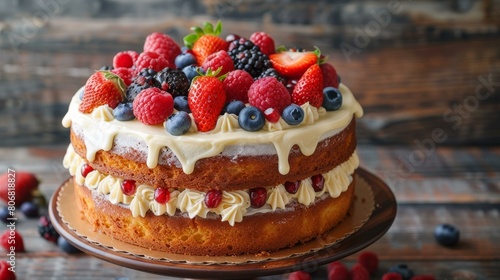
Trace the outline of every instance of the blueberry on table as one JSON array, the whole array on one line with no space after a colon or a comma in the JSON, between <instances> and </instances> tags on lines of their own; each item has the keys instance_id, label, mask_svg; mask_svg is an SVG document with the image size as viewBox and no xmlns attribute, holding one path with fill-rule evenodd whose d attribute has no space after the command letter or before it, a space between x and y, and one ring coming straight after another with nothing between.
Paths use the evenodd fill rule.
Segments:
<instances>
[{"instance_id":1,"label":"blueberry on table","mask_svg":"<svg viewBox=\"0 0 500 280\"><path fill-rule=\"evenodd\" d=\"M437 242L442 245L445 246L449 246L447 247L453 246L458 243L458 242L460 238L460 233L458 229L452 225L446 224L441 224L436 227L434 231L434 236Z\"/></svg>"},{"instance_id":2,"label":"blueberry on table","mask_svg":"<svg viewBox=\"0 0 500 280\"><path fill-rule=\"evenodd\" d=\"M20 207L21 212L27 217L30 218L35 218L39 216L39 210L38 206L34 203L30 201L25 201L27 202L23 202Z\"/></svg>"},{"instance_id":3,"label":"blueberry on table","mask_svg":"<svg viewBox=\"0 0 500 280\"><path fill-rule=\"evenodd\" d=\"M389 270L389 272L392 272L400 274L402 276L403 280L409 280L414 276L414 272L405 264L397 264L399 265L392 266Z\"/></svg>"},{"instance_id":4,"label":"blueberry on table","mask_svg":"<svg viewBox=\"0 0 500 280\"><path fill-rule=\"evenodd\" d=\"M82 252L77 248L75 247L64 238L60 236L57 240L57 243L60 248L65 252L69 254L74 254Z\"/></svg>"},{"instance_id":5,"label":"blueberry on table","mask_svg":"<svg viewBox=\"0 0 500 280\"><path fill-rule=\"evenodd\" d=\"M7 206L0 208L0 220L5 223L9 223L8 218L12 218L11 213L8 208Z\"/></svg>"}]
</instances>

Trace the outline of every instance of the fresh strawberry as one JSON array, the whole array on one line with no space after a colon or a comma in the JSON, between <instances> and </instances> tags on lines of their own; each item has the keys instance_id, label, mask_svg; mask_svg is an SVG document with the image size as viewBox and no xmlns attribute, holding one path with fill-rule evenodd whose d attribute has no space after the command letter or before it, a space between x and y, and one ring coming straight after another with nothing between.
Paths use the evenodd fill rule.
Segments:
<instances>
[{"instance_id":1,"label":"fresh strawberry","mask_svg":"<svg viewBox=\"0 0 500 280\"><path fill-rule=\"evenodd\" d=\"M370 280L370 275L368 271L367 271L365 267L358 263L351 268L350 275L350 279L353 280Z\"/></svg>"},{"instance_id":2,"label":"fresh strawberry","mask_svg":"<svg viewBox=\"0 0 500 280\"><path fill-rule=\"evenodd\" d=\"M133 51L123 51L116 54L113 59L113 65L114 69L122 67L127 68L131 68L135 65L135 61L136 61L139 55L137 52Z\"/></svg>"},{"instance_id":3,"label":"fresh strawberry","mask_svg":"<svg viewBox=\"0 0 500 280\"><path fill-rule=\"evenodd\" d=\"M248 92L248 98L250 105L254 106L263 112L269 108L273 108L279 112L280 116L286 106L291 105L291 99L286 87L275 78L273 77L266 77L257 80L252 84Z\"/></svg>"},{"instance_id":4,"label":"fresh strawberry","mask_svg":"<svg viewBox=\"0 0 500 280\"><path fill-rule=\"evenodd\" d=\"M289 274L288 279L289 280L310 280L312 279L310 274L308 272L302 271L297 271Z\"/></svg>"},{"instance_id":5,"label":"fresh strawberry","mask_svg":"<svg viewBox=\"0 0 500 280\"><path fill-rule=\"evenodd\" d=\"M14 272L15 271L14 268L11 267L10 264L3 260L1 260L0 263L0 279L5 280L16 280L16 276Z\"/></svg>"},{"instance_id":6,"label":"fresh strawberry","mask_svg":"<svg viewBox=\"0 0 500 280\"><path fill-rule=\"evenodd\" d=\"M236 70L228 73L226 77L223 82L226 94L226 103L235 100L239 100L245 103L248 103L248 91L250 87L254 81L251 75L247 72L243 70Z\"/></svg>"},{"instance_id":7,"label":"fresh strawberry","mask_svg":"<svg viewBox=\"0 0 500 280\"><path fill-rule=\"evenodd\" d=\"M308 102L314 107L318 108L322 105L323 101L323 79L320 67L316 64L312 64L302 76L297 83L292 93L292 102L298 105L302 105Z\"/></svg>"},{"instance_id":8,"label":"fresh strawberry","mask_svg":"<svg viewBox=\"0 0 500 280\"><path fill-rule=\"evenodd\" d=\"M91 113L96 108L103 105L107 105L112 108L114 108L125 99L124 93L126 86L123 80L118 76L109 71L98 71L90 76L85 85L84 93L82 101L79 106L79 111L83 113Z\"/></svg>"},{"instance_id":9,"label":"fresh strawberry","mask_svg":"<svg viewBox=\"0 0 500 280\"><path fill-rule=\"evenodd\" d=\"M149 125L154 125L163 123L167 118L169 116L172 114L174 106L173 99L170 93L163 91L158 88L153 87L145 89L139 93L133 102L133 111L136 118L143 123Z\"/></svg>"},{"instance_id":10,"label":"fresh strawberry","mask_svg":"<svg viewBox=\"0 0 500 280\"><path fill-rule=\"evenodd\" d=\"M250 37L249 39L256 45L260 48L261 52L269 56L270 55L275 53L275 45L274 41L271 36L264 32L254 32Z\"/></svg>"},{"instance_id":11,"label":"fresh strawberry","mask_svg":"<svg viewBox=\"0 0 500 280\"><path fill-rule=\"evenodd\" d=\"M401 274L394 272L388 272L390 273L385 273L382 278L382 280L403 280L402 276L401 275Z\"/></svg>"},{"instance_id":12,"label":"fresh strawberry","mask_svg":"<svg viewBox=\"0 0 500 280\"><path fill-rule=\"evenodd\" d=\"M333 262L328 265L328 279L331 280L348 280L350 279L350 275L348 270L344 264L338 261L334 262Z\"/></svg>"},{"instance_id":13,"label":"fresh strawberry","mask_svg":"<svg viewBox=\"0 0 500 280\"><path fill-rule=\"evenodd\" d=\"M336 70L333 65L332 65L328 63L322 63L324 64L320 64L320 66L323 76L323 88L327 87L331 87L338 88L339 84L339 82Z\"/></svg>"},{"instance_id":14,"label":"fresh strawberry","mask_svg":"<svg viewBox=\"0 0 500 280\"><path fill-rule=\"evenodd\" d=\"M205 75L196 77L193 81L188 94L188 103L191 110L196 126L197 124L198 131L205 132L212 130L215 126L219 116L225 104L226 96L223 84L216 76L218 75L218 71L212 72L209 70Z\"/></svg>"},{"instance_id":15,"label":"fresh strawberry","mask_svg":"<svg viewBox=\"0 0 500 280\"><path fill-rule=\"evenodd\" d=\"M24 252L25 250L23 239L20 233L14 230L12 231L9 229L4 232L0 237L0 245L4 248L6 252L10 252L14 251L16 253Z\"/></svg>"},{"instance_id":16,"label":"fresh strawberry","mask_svg":"<svg viewBox=\"0 0 500 280\"><path fill-rule=\"evenodd\" d=\"M174 60L169 60L165 57L155 52L146 51L142 53L141 53L137 59L136 64L136 73L140 73L144 68L152 68L154 71L159 72L165 68L169 67L170 68L175 68Z\"/></svg>"},{"instance_id":17,"label":"fresh strawberry","mask_svg":"<svg viewBox=\"0 0 500 280\"><path fill-rule=\"evenodd\" d=\"M366 268L370 274L370 275L374 275L378 269L379 262L378 257L374 252L368 251L363 251L358 257L358 262Z\"/></svg>"},{"instance_id":18,"label":"fresh strawberry","mask_svg":"<svg viewBox=\"0 0 500 280\"><path fill-rule=\"evenodd\" d=\"M211 54L222 50L226 51L228 44L223 38L218 37L222 30L222 25L220 21L218 21L215 27L209 22L205 22L203 29L199 27L194 27L190 28L195 32L184 37L184 42L187 47L192 50L196 58L198 64L202 65L207 57Z\"/></svg>"},{"instance_id":19,"label":"fresh strawberry","mask_svg":"<svg viewBox=\"0 0 500 280\"><path fill-rule=\"evenodd\" d=\"M219 77L229 72L234 70L234 65L233 61L229 55L225 50L221 50L210 55L206 58L202 65L202 68L205 72L210 69L213 72L220 68L222 69L219 73Z\"/></svg>"},{"instance_id":20,"label":"fresh strawberry","mask_svg":"<svg viewBox=\"0 0 500 280\"><path fill-rule=\"evenodd\" d=\"M111 70L110 71L120 77L124 82L127 87L131 84L133 79L135 75L135 70L132 68L118 67L120 68L115 68Z\"/></svg>"},{"instance_id":21,"label":"fresh strawberry","mask_svg":"<svg viewBox=\"0 0 500 280\"><path fill-rule=\"evenodd\" d=\"M12 172L6 172L0 175L0 197L6 204L12 199L18 207L24 202L31 200L33 194L38 187L39 181L34 174L28 172L18 171Z\"/></svg>"},{"instance_id":22,"label":"fresh strawberry","mask_svg":"<svg viewBox=\"0 0 500 280\"><path fill-rule=\"evenodd\" d=\"M144 52L154 52L159 54L171 62L174 62L175 58L182 52L178 44L169 36L165 34L157 32L154 32L146 37L143 49Z\"/></svg>"},{"instance_id":23,"label":"fresh strawberry","mask_svg":"<svg viewBox=\"0 0 500 280\"><path fill-rule=\"evenodd\" d=\"M284 51L279 53L271 54L269 57L272 63L274 68L278 71L279 74L288 79L297 79L301 77L310 66L316 64L318 61L318 51L312 52L304 52Z\"/></svg>"}]
</instances>

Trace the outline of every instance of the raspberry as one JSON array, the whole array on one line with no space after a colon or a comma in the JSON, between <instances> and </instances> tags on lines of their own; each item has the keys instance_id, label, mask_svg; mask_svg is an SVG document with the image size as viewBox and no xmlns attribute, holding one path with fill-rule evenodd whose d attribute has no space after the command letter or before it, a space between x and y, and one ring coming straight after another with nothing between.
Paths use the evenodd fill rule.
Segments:
<instances>
[{"instance_id":1,"label":"raspberry","mask_svg":"<svg viewBox=\"0 0 500 280\"><path fill-rule=\"evenodd\" d=\"M143 47L144 52L154 52L159 54L166 58L169 62L174 62L175 58L181 53L181 49L173 39L169 36L162 33L156 32L147 36L144 45L144 49ZM156 70L160 71L161 69ZM172 67L176 66L169 66Z\"/></svg>"},{"instance_id":2,"label":"raspberry","mask_svg":"<svg viewBox=\"0 0 500 280\"><path fill-rule=\"evenodd\" d=\"M136 73L139 73L142 69L147 68L151 68L157 72L158 72L167 67L174 68L175 68L175 65L169 60L163 56L155 52L148 51L144 51L146 52L141 53L137 59L136 64ZM170 60L173 61L175 60Z\"/></svg>"},{"instance_id":3,"label":"raspberry","mask_svg":"<svg viewBox=\"0 0 500 280\"><path fill-rule=\"evenodd\" d=\"M351 276L350 279L355 280L370 280L370 275L366 268L361 265L362 264L357 263L351 268L350 275Z\"/></svg>"},{"instance_id":4,"label":"raspberry","mask_svg":"<svg viewBox=\"0 0 500 280\"><path fill-rule=\"evenodd\" d=\"M202 65L202 67L206 73L210 69L213 71L215 71L221 67L222 67L222 69L217 76L221 76L229 72L234 70L234 64L231 58L226 51L222 50L208 56L205 60Z\"/></svg>"},{"instance_id":5,"label":"raspberry","mask_svg":"<svg viewBox=\"0 0 500 280\"><path fill-rule=\"evenodd\" d=\"M263 112L269 108L274 108L281 114L284 108L291 104L291 98L285 86L276 79L272 77L268 77L257 80L253 83L248 92L248 99L250 104L258 108Z\"/></svg>"},{"instance_id":6,"label":"raspberry","mask_svg":"<svg viewBox=\"0 0 500 280\"><path fill-rule=\"evenodd\" d=\"M124 82L127 87L132 83L132 80L135 75L135 73L134 69L130 68L123 67L119 67L111 70L111 72L115 74L121 78Z\"/></svg>"},{"instance_id":7,"label":"raspberry","mask_svg":"<svg viewBox=\"0 0 500 280\"><path fill-rule=\"evenodd\" d=\"M275 45L274 41L267 33L263 32L256 32L251 35L249 39L256 45L258 46L263 54L270 55L274 53L275 53Z\"/></svg>"},{"instance_id":8,"label":"raspberry","mask_svg":"<svg viewBox=\"0 0 500 280\"><path fill-rule=\"evenodd\" d=\"M248 91L253 83L254 81L251 75L247 72L243 70L236 70L228 73L226 78L224 79L223 84L225 89L226 95L226 102L237 100L241 101L248 104Z\"/></svg>"},{"instance_id":9,"label":"raspberry","mask_svg":"<svg viewBox=\"0 0 500 280\"><path fill-rule=\"evenodd\" d=\"M349 280L350 278L349 272L344 264L340 262L336 261L337 262L330 263L328 266L328 279L331 280Z\"/></svg>"},{"instance_id":10,"label":"raspberry","mask_svg":"<svg viewBox=\"0 0 500 280\"><path fill-rule=\"evenodd\" d=\"M125 68L132 68L134 65L139 55L137 52L133 51L123 51L116 54L113 59L113 67L116 68L124 67Z\"/></svg>"},{"instance_id":11,"label":"raspberry","mask_svg":"<svg viewBox=\"0 0 500 280\"><path fill-rule=\"evenodd\" d=\"M14 231L8 230L6 230L0 237L0 246L2 247L8 252L12 251L11 248L14 247L14 251L17 253L23 252L25 251L23 238L19 232L15 230Z\"/></svg>"},{"instance_id":12,"label":"raspberry","mask_svg":"<svg viewBox=\"0 0 500 280\"><path fill-rule=\"evenodd\" d=\"M401 274L394 272L388 272L390 273L385 273L382 278L382 280L403 280L402 276L401 275Z\"/></svg>"},{"instance_id":13,"label":"raspberry","mask_svg":"<svg viewBox=\"0 0 500 280\"><path fill-rule=\"evenodd\" d=\"M157 88L147 88L139 93L133 102L133 108L134 114L136 118L145 124L150 125L154 125L163 123L169 115L171 115L173 111L173 100L172 96L168 93L161 90Z\"/></svg>"},{"instance_id":14,"label":"raspberry","mask_svg":"<svg viewBox=\"0 0 500 280\"><path fill-rule=\"evenodd\" d=\"M10 264L3 260L1 260L0 263L0 279L5 280L16 280L16 276L14 272L8 268L12 267L10 265Z\"/></svg>"},{"instance_id":15,"label":"raspberry","mask_svg":"<svg viewBox=\"0 0 500 280\"><path fill-rule=\"evenodd\" d=\"M297 272L290 273L288 277L288 280L310 280L312 279L309 273L308 273L304 271L295 271Z\"/></svg>"},{"instance_id":16,"label":"raspberry","mask_svg":"<svg viewBox=\"0 0 500 280\"><path fill-rule=\"evenodd\" d=\"M358 257L358 262L366 268L370 274L370 275L374 275L378 268L379 260L378 261L378 257L375 253L368 251L366 251L361 253Z\"/></svg>"}]
</instances>

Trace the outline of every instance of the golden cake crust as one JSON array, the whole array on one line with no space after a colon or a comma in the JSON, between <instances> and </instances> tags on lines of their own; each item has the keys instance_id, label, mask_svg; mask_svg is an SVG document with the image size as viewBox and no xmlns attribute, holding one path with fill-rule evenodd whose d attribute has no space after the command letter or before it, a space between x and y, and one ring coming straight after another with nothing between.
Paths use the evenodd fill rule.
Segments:
<instances>
[{"instance_id":1,"label":"golden cake crust","mask_svg":"<svg viewBox=\"0 0 500 280\"><path fill-rule=\"evenodd\" d=\"M98 195L94 195L87 187L81 186L75 182L75 194L82 218L87 220L93 227L94 231L109 235L118 240L153 250L179 254L200 255L225 255L256 254L273 251L292 246L300 242L305 242L322 235L340 222L347 214L354 198L355 183L353 178L349 188L337 198L327 197L308 207L301 204L293 205L291 210L273 212L248 216L235 226L230 226L227 222L223 222L218 218L205 218L196 217L192 219L184 215L177 214L173 216L164 215L156 216L150 212L144 217L132 217L129 209L113 204L106 199Z\"/></svg>"},{"instance_id":2,"label":"golden cake crust","mask_svg":"<svg viewBox=\"0 0 500 280\"><path fill-rule=\"evenodd\" d=\"M120 178L134 180L140 183L156 187L166 187L180 189L187 188L206 192L213 189L229 191L249 189L256 187L279 185L287 181L296 181L305 179L317 174L325 173L349 159L356 147L355 118L353 118L349 125L339 133L318 143L316 150L311 156L304 156L295 145L289 155L290 172L285 175L280 174L278 168L278 155L260 156L240 156L236 158L221 155L198 160L193 173L187 175L180 167L173 165L159 165L151 169L143 162L137 160L139 152L130 148L125 154L116 154L113 150L107 151L100 150L96 153L95 160L88 164L103 173L112 175ZM71 129L71 142L75 150L82 158L86 158L86 148L84 140Z\"/></svg>"}]
</instances>

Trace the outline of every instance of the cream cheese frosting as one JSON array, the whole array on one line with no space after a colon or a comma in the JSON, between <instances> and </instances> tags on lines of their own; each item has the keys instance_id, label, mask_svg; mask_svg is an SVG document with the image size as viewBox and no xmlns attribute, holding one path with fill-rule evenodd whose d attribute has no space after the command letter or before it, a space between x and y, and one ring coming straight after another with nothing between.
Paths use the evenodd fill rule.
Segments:
<instances>
[{"instance_id":1,"label":"cream cheese frosting","mask_svg":"<svg viewBox=\"0 0 500 280\"><path fill-rule=\"evenodd\" d=\"M82 177L84 181L76 182L87 187L96 194L105 196L111 203L128 207L134 217L145 217L148 211L158 216L166 214L172 216L178 211L186 214L191 218L198 216L205 219L209 213L220 215L221 221L227 221L231 226L243 220L244 216L260 213L267 213L275 211L286 210L288 205L295 202L308 206L328 196L334 198L339 196L343 192L347 190L352 180L352 175L359 164L359 160L356 150L347 161L339 165L330 171L322 174L325 180L323 191L314 192L310 178L301 181L298 192L294 194L288 193L283 185L267 187L267 197L266 204L260 208L255 208L251 206L248 190L230 191L224 191L221 203L215 208L208 208L204 202L206 193L188 189L180 190L170 189L170 200L165 204L160 204L154 198L154 188L148 185L140 184L137 188L135 194L130 196L123 194L121 187L123 179L104 174L96 170L92 171L84 179L80 171L85 160L78 155L70 144L63 160L63 164L75 178Z\"/></svg>"},{"instance_id":2,"label":"cream cheese frosting","mask_svg":"<svg viewBox=\"0 0 500 280\"><path fill-rule=\"evenodd\" d=\"M297 144L304 155L311 155L320 141L336 134L346 127L354 116L361 117L363 110L350 91L345 85L340 84L339 88L343 97L343 105L339 110L327 112L322 106L318 109L308 104L304 104L305 119L300 125L294 126L289 125L281 119L276 123L266 123L265 128L260 131L251 132L241 129L237 124L237 118L233 115L226 114L220 117L216 128L209 132L197 132L195 128L181 136L171 136L162 125L147 126L136 120L124 122L113 118L109 108L97 108L95 114L83 114L78 109L80 101L77 94L73 96L67 113L62 122L65 127L74 126L83 137L87 149L86 160L92 162L95 158L95 154L100 150L108 151L112 149L115 140L127 141L128 137L140 142L140 146L144 148L145 162L149 168L154 168L159 162L159 155L166 146L173 153L186 174L191 174L197 161L201 159L215 156L220 154L224 155L234 151L245 156L245 152L254 153L272 153L278 155L279 163L278 168L280 173L286 175L289 171L288 155L293 146ZM241 148L243 142L245 148Z\"/></svg>"}]
</instances>

